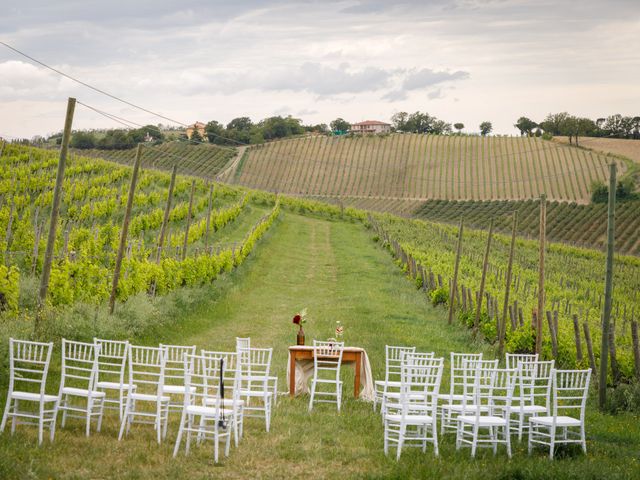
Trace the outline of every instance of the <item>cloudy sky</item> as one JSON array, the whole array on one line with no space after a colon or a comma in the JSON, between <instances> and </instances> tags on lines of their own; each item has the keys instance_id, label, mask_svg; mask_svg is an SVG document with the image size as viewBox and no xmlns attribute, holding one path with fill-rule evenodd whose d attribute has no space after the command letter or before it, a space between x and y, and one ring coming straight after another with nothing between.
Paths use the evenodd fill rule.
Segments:
<instances>
[{"instance_id":1,"label":"cloudy sky","mask_svg":"<svg viewBox=\"0 0 640 480\"><path fill-rule=\"evenodd\" d=\"M26 1L0 0L0 39L40 60L111 93L185 123L214 120L225 122L242 115L257 120L272 115L293 115L308 123L328 123L339 115L352 122L368 119L388 120L395 112L423 110L451 122L464 122L467 131L477 131L480 121L491 120L497 133L516 134L513 123L523 114L540 121L548 112L565 111L594 118L614 113L640 115L640 9L637 0L427 0L397 1L385 0L266 1L246 0L189 2L165 0L34 0ZM85 103L142 124L165 122L95 93L34 64L0 45L0 137L29 137L61 130L67 96L74 96ZM119 127L115 123L79 106L73 128Z\"/></svg>"}]
</instances>

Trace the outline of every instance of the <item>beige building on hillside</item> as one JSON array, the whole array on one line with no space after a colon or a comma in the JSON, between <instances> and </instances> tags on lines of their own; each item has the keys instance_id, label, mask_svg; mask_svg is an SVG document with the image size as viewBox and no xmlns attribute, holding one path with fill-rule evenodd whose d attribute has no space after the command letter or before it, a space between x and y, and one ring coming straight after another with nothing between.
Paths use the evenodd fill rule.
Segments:
<instances>
[{"instance_id":1,"label":"beige building on hillside","mask_svg":"<svg viewBox=\"0 0 640 480\"><path fill-rule=\"evenodd\" d=\"M202 138L206 140L205 132L205 128L206 126L204 123L200 122L195 122L194 124L189 126L186 130L186 135L190 140L194 130L196 128Z\"/></svg>"},{"instance_id":2,"label":"beige building on hillside","mask_svg":"<svg viewBox=\"0 0 640 480\"><path fill-rule=\"evenodd\" d=\"M391 129L391 125L380 121L372 120L367 120L362 122L356 123L351 125L350 133L373 134L378 134L389 133Z\"/></svg>"}]
</instances>

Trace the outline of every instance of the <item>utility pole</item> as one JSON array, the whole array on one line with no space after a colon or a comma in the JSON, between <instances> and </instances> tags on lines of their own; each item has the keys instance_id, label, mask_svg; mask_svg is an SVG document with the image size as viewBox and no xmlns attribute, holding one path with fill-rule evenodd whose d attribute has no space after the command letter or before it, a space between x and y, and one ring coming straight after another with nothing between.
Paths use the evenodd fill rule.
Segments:
<instances>
[{"instance_id":1,"label":"utility pole","mask_svg":"<svg viewBox=\"0 0 640 480\"><path fill-rule=\"evenodd\" d=\"M614 246L615 234L616 166L614 161L609 165L610 169L608 207L607 248L604 310L602 324L602 333L600 363L600 375L598 387L599 391L599 406L601 410L605 408L606 403L607 372L609 351L610 321L612 305L613 277Z\"/></svg>"}]
</instances>

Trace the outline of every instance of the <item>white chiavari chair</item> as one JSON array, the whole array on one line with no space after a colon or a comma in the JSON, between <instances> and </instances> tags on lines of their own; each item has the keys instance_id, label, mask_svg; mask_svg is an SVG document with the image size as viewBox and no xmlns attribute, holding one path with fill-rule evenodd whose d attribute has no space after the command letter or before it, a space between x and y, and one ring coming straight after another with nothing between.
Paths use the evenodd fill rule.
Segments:
<instances>
[{"instance_id":1,"label":"white chiavari chair","mask_svg":"<svg viewBox=\"0 0 640 480\"><path fill-rule=\"evenodd\" d=\"M314 351L313 355L314 365L314 371L311 386L311 392L308 410L312 411L314 401L321 403L336 403L338 412L340 412L342 400L342 389L343 383L340 379L340 373L344 346L344 342L321 341L315 340L313 342Z\"/></svg>"}]
</instances>

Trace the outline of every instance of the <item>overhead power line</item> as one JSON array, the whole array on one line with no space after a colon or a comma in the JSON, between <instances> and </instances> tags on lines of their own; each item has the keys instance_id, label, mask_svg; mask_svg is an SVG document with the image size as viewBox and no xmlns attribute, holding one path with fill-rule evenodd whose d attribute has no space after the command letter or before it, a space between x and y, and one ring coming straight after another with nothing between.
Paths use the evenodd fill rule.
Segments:
<instances>
[{"instance_id":1,"label":"overhead power line","mask_svg":"<svg viewBox=\"0 0 640 480\"><path fill-rule=\"evenodd\" d=\"M0 44L35 63L77 83L96 92L134 108L149 114L180 125L188 129L189 125L180 121L153 111L119 97L83 81L49 65L0 40ZM230 141L240 145L249 145L234 139L211 133L210 135Z\"/></svg>"}]
</instances>

